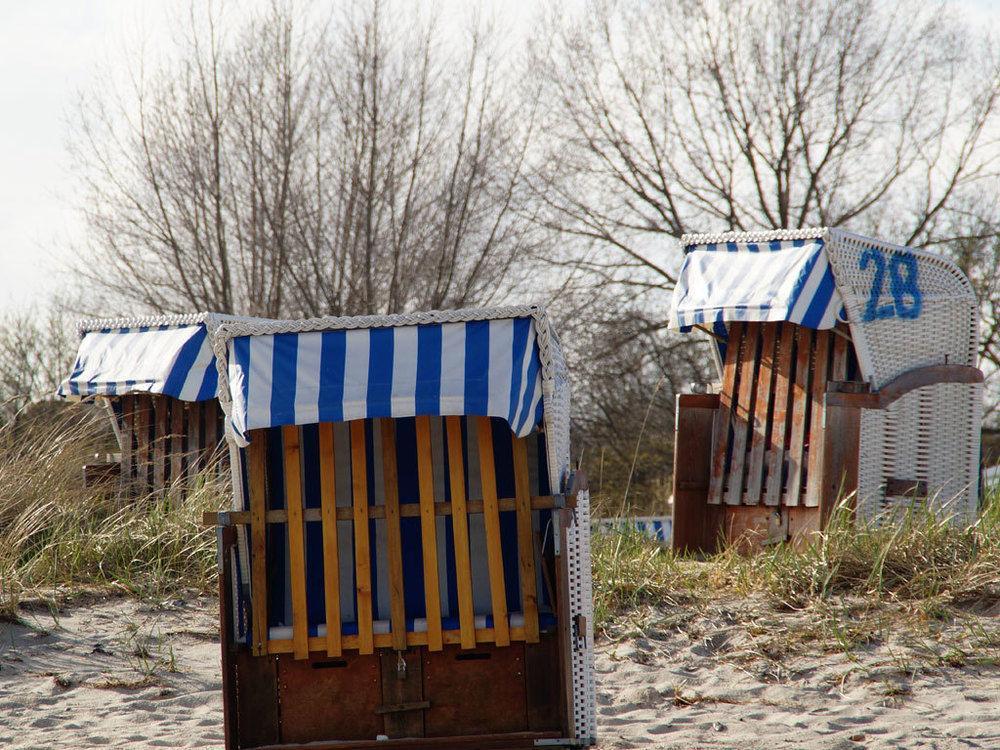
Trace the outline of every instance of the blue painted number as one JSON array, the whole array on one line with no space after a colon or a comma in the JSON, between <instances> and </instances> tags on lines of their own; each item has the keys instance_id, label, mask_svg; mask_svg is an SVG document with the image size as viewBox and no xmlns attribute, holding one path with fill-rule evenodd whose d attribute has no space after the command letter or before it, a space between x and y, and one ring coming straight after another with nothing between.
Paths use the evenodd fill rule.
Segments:
<instances>
[{"instance_id":1,"label":"blue painted number","mask_svg":"<svg viewBox=\"0 0 1000 750\"><path fill-rule=\"evenodd\" d=\"M862 254L859 260L859 267L865 271L869 265L874 265L874 277L867 305L863 317L864 323L896 316L906 319L914 319L919 317L922 307L922 297L918 284L918 269L915 256L907 252L891 253L888 265L890 292L893 300L891 303L879 304L884 290L886 269L886 255L883 251L870 246Z\"/></svg>"}]
</instances>

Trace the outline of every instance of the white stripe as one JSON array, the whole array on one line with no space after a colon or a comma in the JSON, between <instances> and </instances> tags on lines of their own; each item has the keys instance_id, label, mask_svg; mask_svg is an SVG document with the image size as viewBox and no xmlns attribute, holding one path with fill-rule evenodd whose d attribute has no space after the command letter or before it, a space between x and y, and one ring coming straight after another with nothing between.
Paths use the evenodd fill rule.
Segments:
<instances>
[{"instance_id":1,"label":"white stripe","mask_svg":"<svg viewBox=\"0 0 1000 750\"><path fill-rule=\"evenodd\" d=\"M215 366L215 360L208 335L206 336L191 367L188 372L181 390L179 399L191 401L196 399L199 393L207 371Z\"/></svg>"},{"instance_id":2,"label":"white stripe","mask_svg":"<svg viewBox=\"0 0 1000 750\"><path fill-rule=\"evenodd\" d=\"M274 335L249 336L250 371L247 376L249 386L246 423L247 430L271 426L271 396Z\"/></svg>"},{"instance_id":3,"label":"white stripe","mask_svg":"<svg viewBox=\"0 0 1000 750\"><path fill-rule=\"evenodd\" d=\"M391 405L391 412L393 417L413 416L415 409L415 396L417 364L418 335L416 326L407 326L394 329L393 373L392 378Z\"/></svg>"},{"instance_id":4,"label":"white stripe","mask_svg":"<svg viewBox=\"0 0 1000 750\"><path fill-rule=\"evenodd\" d=\"M310 424L319 422L319 392L321 369L322 332L309 332L298 334L297 346L295 396L295 424Z\"/></svg>"},{"instance_id":5,"label":"white stripe","mask_svg":"<svg viewBox=\"0 0 1000 750\"><path fill-rule=\"evenodd\" d=\"M488 375L489 379L488 398L488 414L495 416L506 416L509 409L512 377L513 335L513 321L509 319L503 320L490 320L489 325L489 352Z\"/></svg>"},{"instance_id":6,"label":"white stripe","mask_svg":"<svg viewBox=\"0 0 1000 750\"><path fill-rule=\"evenodd\" d=\"M466 323L448 323L442 325L442 351L440 415L464 415L465 361Z\"/></svg>"},{"instance_id":7,"label":"white stripe","mask_svg":"<svg viewBox=\"0 0 1000 750\"><path fill-rule=\"evenodd\" d=\"M528 371L536 344L536 337L534 324L529 326L529 331L525 349L522 353L522 358L520 364L521 370L520 387L516 397L514 417L510 428L515 429L520 422L523 412L523 407L524 395L528 389L534 386L528 382Z\"/></svg>"},{"instance_id":8,"label":"white stripe","mask_svg":"<svg viewBox=\"0 0 1000 750\"><path fill-rule=\"evenodd\" d=\"M540 368L534 386L535 388L525 423L518 433L518 437L524 437L529 434L534 426L533 420L538 404L542 397L541 376ZM515 421L515 426L518 424Z\"/></svg>"},{"instance_id":9,"label":"white stripe","mask_svg":"<svg viewBox=\"0 0 1000 750\"><path fill-rule=\"evenodd\" d=\"M370 334L368 329L354 329L346 331L346 346L344 382L344 397L343 420L363 419L367 417L367 399L370 345Z\"/></svg>"},{"instance_id":10,"label":"white stripe","mask_svg":"<svg viewBox=\"0 0 1000 750\"><path fill-rule=\"evenodd\" d=\"M231 413L231 421L239 436L245 436L246 428L247 405L243 397L244 379L247 375L238 365L234 353L234 340L230 340L227 345L229 388L232 402Z\"/></svg>"},{"instance_id":11,"label":"white stripe","mask_svg":"<svg viewBox=\"0 0 1000 750\"><path fill-rule=\"evenodd\" d=\"M805 283L800 290L797 300L788 300L792 306L789 312L788 318L792 323L801 324L813 300L827 270L825 254L818 259Z\"/></svg>"}]
</instances>

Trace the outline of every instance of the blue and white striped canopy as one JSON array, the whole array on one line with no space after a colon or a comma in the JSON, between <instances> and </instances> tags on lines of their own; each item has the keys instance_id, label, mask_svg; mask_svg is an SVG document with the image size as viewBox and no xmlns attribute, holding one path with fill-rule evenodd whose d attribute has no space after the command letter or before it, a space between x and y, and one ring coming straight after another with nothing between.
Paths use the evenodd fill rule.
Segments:
<instances>
[{"instance_id":1,"label":"blue and white striped canopy","mask_svg":"<svg viewBox=\"0 0 1000 750\"><path fill-rule=\"evenodd\" d=\"M60 384L56 393L61 396L118 395L138 392L163 394L187 401L207 400L216 397L218 377L215 361L205 323L189 325L171 325L93 330L85 333L80 343L76 360L70 376Z\"/></svg>"},{"instance_id":2,"label":"blue and white striped canopy","mask_svg":"<svg viewBox=\"0 0 1000 750\"><path fill-rule=\"evenodd\" d=\"M248 430L277 426L380 417L404 417L424 415L473 415L503 417L518 436L528 435L541 419L543 407L541 367L532 317L378 327L235 336L227 342L231 429L238 443L246 444Z\"/></svg>"},{"instance_id":3,"label":"blue and white striped canopy","mask_svg":"<svg viewBox=\"0 0 1000 750\"><path fill-rule=\"evenodd\" d=\"M843 302L834 279L822 238L760 242L729 242L689 246L675 287L670 316L670 328L689 330L696 325L718 329L720 324L735 321L773 322L787 321L814 329L828 329L834 327L838 319L846 319Z\"/></svg>"}]
</instances>

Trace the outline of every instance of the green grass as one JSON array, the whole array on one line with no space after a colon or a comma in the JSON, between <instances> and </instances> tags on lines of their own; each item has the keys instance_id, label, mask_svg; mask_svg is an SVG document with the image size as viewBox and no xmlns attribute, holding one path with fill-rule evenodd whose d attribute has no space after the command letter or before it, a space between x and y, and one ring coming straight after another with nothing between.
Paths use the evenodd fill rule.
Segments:
<instances>
[{"instance_id":1,"label":"green grass","mask_svg":"<svg viewBox=\"0 0 1000 750\"><path fill-rule=\"evenodd\" d=\"M161 495L141 498L126 497L114 491L83 487L82 468L104 444L102 420L78 407L66 410L59 417L17 426L0 427L0 616L15 618L22 597L97 588L157 599L182 589L210 590L215 582L215 531L201 526L201 512L226 505L225 486L209 472L196 480L182 503L178 486Z\"/></svg>"}]
</instances>

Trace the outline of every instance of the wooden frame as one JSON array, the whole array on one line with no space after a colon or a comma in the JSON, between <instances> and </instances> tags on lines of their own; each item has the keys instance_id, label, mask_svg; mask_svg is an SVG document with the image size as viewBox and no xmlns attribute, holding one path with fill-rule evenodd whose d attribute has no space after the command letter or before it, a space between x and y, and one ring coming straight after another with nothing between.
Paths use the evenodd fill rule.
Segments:
<instances>
[{"instance_id":1,"label":"wooden frame","mask_svg":"<svg viewBox=\"0 0 1000 750\"><path fill-rule=\"evenodd\" d=\"M459 417L444 417L441 437L449 465L443 476L450 487L450 499L435 498L434 465L429 418L416 418L417 502L400 503L395 419L374 420L376 455L371 454L364 420L353 421L343 434L327 423L318 426L320 507L306 507L303 497L304 473L301 427L282 427L281 460L285 508L268 508L268 432L253 433L245 453L249 510L206 514L203 520L224 530L220 540L231 540L244 528L250 549L252 595L246 604L252 637L250 647L233 642L231 615L221 618L227 688L227 747L326 747L370 747L375 736L354 736L374 725L391 738L377 746L494 747L533 747L535 742L571 737L572 682L563 653L572 648L572 623L568 622L568 592L563 581L553 603L557 621L555 632L539 628L537 564L566 576L565 539L538 561L531 513L551 510L564 537L567 520L560 516L574 508L576 495L532 495L527 443L511 434L513 497L498 497L493 441L498 437L489 419L473 417L483 499L468 499L463 430ZM307 524L321 524L327 622L339 622L339 567L353 565L357 600L357 633L342 633L337 627L318 634L309 632L304 529ZM291 603L291 637L272 637L267 626L267 527L278 524L286 525ZM427 628L406 630L401 523L406 518L419 520ZM482 513L493 623L477 627L473 605L468 515ZM388 633L373 631L369 523L384 522L390 613ZM438 518L452 520L458 613L457 626L442 627L437 554ZM500 516L511 512L516 519L517 563L523 624L508 624ZM334 447L347 434L348 445L338 447L351 466L350 505L336 506ZM278 715L245 707L273 701L286 706L303 700L323 702L320 713L282 710ZM338 548L337 523L350 522L357 556ZM332 708L331 690L347 689L357 690L350 708ZM383 503L375 504L370 481L373 460L380 468ZM232 608L231 569L223 570L221 607ZM380 700L362 720L352 715L380 695ZM475 730L450 737L452 725ZM315 695L301 692L315 683ZM226 542L219 560L227 559Z\"/></svg>"},{"instance_id":2,"label":"wooden frame","mask_svg":"<svg viewBox=\"0 0 1000 750\"><path fill-rule=\"evenodd\" d=\"M984 377L978 369L962 365L925 367L906 372L877 392L870 392L865 383L847 382L850 339L845 330L814 331L787 323L736 323L731 323L720 394L714 395L681 394L677 397L674 466L673 548L679 551L713 552L722 541L750 548L777 542L803 541L826 524L839 498L852 497L858 486L861 409L884 409L915 388L941 383L979 383ZM892 478L894 492L916 496L926 493L926 485L909 478Z\"/></svg>"}]
</instances>

